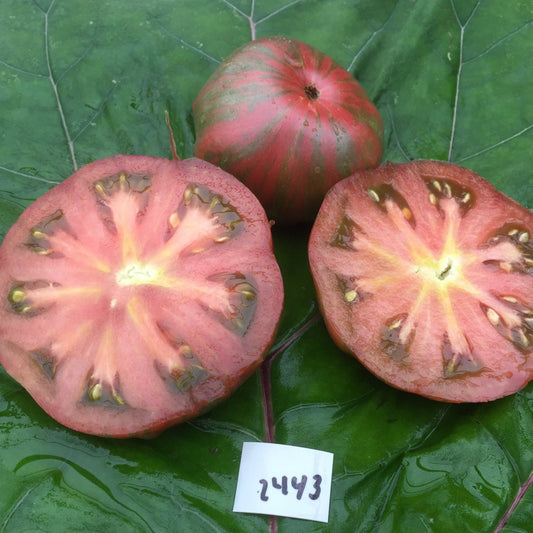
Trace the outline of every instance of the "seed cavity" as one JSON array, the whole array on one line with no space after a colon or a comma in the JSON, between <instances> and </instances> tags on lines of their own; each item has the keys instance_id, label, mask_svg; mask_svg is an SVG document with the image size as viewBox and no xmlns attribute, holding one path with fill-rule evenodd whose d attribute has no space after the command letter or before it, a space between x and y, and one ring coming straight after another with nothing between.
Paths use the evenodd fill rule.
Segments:
<instances>
[{"instance_id":1,"label":"seed cavity","mask_svg":"<svg viewBox=\"0 0 533 533\"><path fill-rule=\"evenodd\" d=\"M92 185L97 196L106 200L120 191L128 193L134 193L143 194L149 191L151 184L151 178L149 175L141 174L129 174L124 171L108 176L97 181Z\"/></svg>"},{"instance_id":2,"label":"seed cavity","mask_svg":"<svg viewBox=\"0 0 533 533\"><path fill-rule=\"evenodd\" d=\"M409 332L405 340L402 339L402 328L404 325L408 316L407 314L400 314L387 321L382 329L380 347L383 352L395 361L402 362L408 359L410 351L410 347L414 337L414 328Z\"/></svg>"},{"instance_id":3,"label":"seed cavity","mask_svg":"<svg viewBox=\"0 0 533 533\"><path fill-rule=\"evenodd\" d=\"M51 381L55 377L58 365L58 361L57 360L48 349L39 349L33 351L29 353L30 356L37 365L39 369L45 377Z\"/></svg>"},{"instance_id":4,"label":"seed cavity","mask_svg":"<svg viewBox=\"0 0 533 533\"><path fill-rule=\"evenodd\" d=\"M352 305L357 303L366 298L368 295L363 293L357 286L357 279L354 277L348 277L336 276L337 284L346 304Z\"/></svg>"},{"instance_id":5,"label":"seed cavity","mask_svg":"<svg viewBox=\"0 0 533 533\"><path fill-rule=\"evenodd\" d=\"M206 279L222 284L225 288L228 300L224 309L216 310L205 307L206 312L215 315L221 324L240 336L245 335L254 316L257 303L257 290L252 280L244 274L240 272L222 273L214 274Z\"/></svg>"},{"instance_id":6,"label":"seed cavity","mask_svg":"<svg viewBox=\"0 0 533 533\"><path fill-rule=\"evenodd\" d=\"M209 376L209 372L201 363L189 345L175 340L171 343L176 351L177 356L175 360L169 361L166 364L159 360L154 361L154 368L167 385L172 392L177 392L181 393L189 391L192 387L202 382Z\"/></svg>"},{"instance_id":7,"label":"seed cavity","mask_svg":"<svg viewBox=\"0 0 533 533\"><path fill-rule=\"evenodd\" d=\"M95 194L95 198L98 210L107 229L112 233L117 233L117 229L116 224L121 222L115 221L115 202L121 194L134 199L134 204L136 209L135 218L140 219L143 217L149 200L149 193L151 185L151 176L143 174L129 174L124 171L108 176L97 181L92 186Z\"/></svg>"},{"instance_id":8,"label":"seed cavity","mask_svg":"<svg viewBox=\"0 0 533 533\"><path fill-rule=\"evenodd\" d=\"M217 235L212 238L211 243L220 244L225 243L238 234L242 226L242 219L234 207L220 195L212 191L209 187L193 183L189 183L183 191L182 199L176 211L169 216L169 238L186 218L189 211L193 209L198 209L202 211L206 217L214 220L219 228ZM206 249L207 243L187 251L194 253L198 253Z\"/></svg>"},{"instance_id":9,"label":"seed cavity","mask_svg":"<svg viewBox=\"0 0 533 533\"><path fill-rule=\"evenodd\" d=\"M486 249L500 247L500 258L494 253L495 257L485 260L484 264L501 270L507 273L522 273L533 275L533 243L531 239L531 232L525 227L516 225L511 222L502 226L488 237L482 247ZM512 245L511 249L514 253L508 249L510 244Z\"/></svg>"},{"instance_id":10,"label":"seed cavity","mask_svg":"<svg viewBox=\"0 0 533 533\"><path fill-rule=\"evenodd\" d=\"M526 333L525 328L521 327L515 327L510 330L510 337L513 343L522 351L527 351L531 348L532 344L531 335L528 336Z\"/></svg>"},{"instance_id":11,"label":"seed cavity","mask_svg":"<svg viewBox=\"0 0 533 533\"><path fill-rule=\"evenodd\" d=\"M459 351L454 349L447 334L444 334L442 344L443 374L444 378L454 378L477 373L483 370L483 366L482 364L475 355L467 339L466 339L468 347L467 351Z\"/></svg>"},{"instance_id":12,"label":"seed cavity","mask_svg":"<svg viewBox=\"0 0 533 533\"><path fill-rule=\"evenodd\" d=\"M60 284L50 282L46 280L30 280L26 281L15 282L11 287L7 295L7 300L11 310L20 315L27 317L33 317L43 312L46 306L37 301L38 295L38 291L43 289L56 288Z\"/></svg>"},{"instance_id":13,"label":"seed cavity","mask_svg":"<svg viewBox=\"0 0 533 533\"><path fill-rule=\"evenodd\" d=\"M120 381L117 373L112 383L93 375L93 370L91 370L86 381L86 385L81 400L83 404L90 405L99 406L107 408L123 408L128 406L120 390Z\"/></svg>"},{"instance_id":14,"label":"seed cavity","mask_svg":"<svg viewBox=\"0 0 533 533\"><path fill-rule=\"evenodd\" d=\"M492 308L484 305L480 304L482 310L485 314L489 322L500 335L512 343L522 352L529 352L533 347L533 310L515 297L510 295L505 295L500 298L507 305L506 319Z\"/></svg>"},{"instance_id":15,"label":"seed cavity","mask_svg":"<svg viewBox=\"0 0 533 533\"><path fill-rule=\"evenodd\" d=\"M389 202L395 203L405 218L413 228L417 225L412 211L407 201L394 187L387 183L383 183L367 190L367 192L372 201L374 201L382 211L386 213L388 211L387 204Z\"/></svg>"},{"instance_id":16,"label":"seed cavity","mask_svg":"<svg viewBox=\"0 0 533 533\"><path fill-rule=\"evenodd\" d=\"M353 250L354 250L353 242L355 239L355 232L362 232L361 227L354 222L348 215L343 215L342 219L340 220L330 241L331 246Z\"/></svg>"},{"instance_id":17,"label":"seed cavity","mask_svg":"<svg viewBox=\"0 0 533 533\"><path fill-rule=\"evenodd\" d=\"M205 378L208 374L205 368L200 365L193 364L184 369L174 369L171 373L173 381L178 391L182 392L186 391Z\"/></svg>"},{"instance_id":18,"label":"seed cavity","mask_svg":"<svg viewBox=\"0 0 533 533\"><path fill-rule=\"evenodd\" d=\"M55 251L50 242L50 238L59 231L73 234L65 218L62 210L59 209L50 215L44 218L35 226L30 229L30 233L27 241L23 244L30 250L39 255L48 256L55 259L64 255Z\"/></svg>"},{"instance_id":19,"label":"seed cavity","mask_svg":"<svg viewBox=\"0 0 533 533\"><path fill-rule=\"evenodd\" d=\"M459 207L461 216L465 215L467 211L475 205L475 196L472 191L461 185L453 181L430 176L423 176L425 182L429 192L428 197L430 204L441 210L441 201L453 199Z\"/></svg>"}]
</instances>

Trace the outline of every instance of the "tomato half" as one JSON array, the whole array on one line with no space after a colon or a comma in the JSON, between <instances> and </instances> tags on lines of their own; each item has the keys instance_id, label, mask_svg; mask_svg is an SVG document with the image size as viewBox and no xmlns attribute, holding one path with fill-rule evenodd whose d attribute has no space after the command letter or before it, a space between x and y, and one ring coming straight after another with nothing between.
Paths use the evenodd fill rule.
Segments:
<instances>
[{"instance_id":1,"label":"tomato half","mask_svg":"<svg viewBox=\"0 0 533 533\"><path fill-rule=\"evenodd\" d=\"M498 191L487 181L465 168L440 162L421 161L402 164L388 164L372 171L361 171L335 185L324 200L310 236L309 259L321 308L329 331L340 347L353 354L372 372L393 386L439 400L454 402L488 401L516 392L533 378L533 213Z\"/></svg>"},{"instance_id":2,"label":"tomato half","mask_svg":"<svg viewBox=\"0 0 533 533\"><path fill-rule=\"evenodd\" d=\"M144 436L197 415L231 393L258 366L274 337L283 304L283 284L272 249L270 226L261 204L243 184L220 169L196 159L177 161L139 156L117 156L88 164L28 207L8 232L0 248L0 362L8 373L24 386L45 411L61 423L80 432L117 437Z\"/></svg>"}]
</instances>

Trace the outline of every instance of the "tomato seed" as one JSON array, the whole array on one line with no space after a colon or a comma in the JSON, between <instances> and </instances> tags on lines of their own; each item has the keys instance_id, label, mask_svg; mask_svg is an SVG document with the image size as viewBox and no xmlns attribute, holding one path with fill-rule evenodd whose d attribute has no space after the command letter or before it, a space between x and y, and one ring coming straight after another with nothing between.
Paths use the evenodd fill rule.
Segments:
<instances>
[{"instance_id":1,"label":"tomato seed","mask_svg":"<svg viewBox=\"0 0 533 533\"><path fill-rule=\"evenodd\" d=\"M489 321L493 326L497 326L498 325L500 321L500 317L497 312L493 309L491 308L487 308L486 313L486 315Z\"/></svg>"},{"instance_id":2,"label":"tomato seed","mask_svg":"<svg viewBox=\"0 0 533 533\"><path fill-rule=\"evenodd\" d=\"M8 297L11 302L14 303L19 303L23 301L25 299L26 295L22 290L18 289L13 289L10 293Z\"/></svg>"},{"instance_id":3,"label":"tomato seed","mask_svg":"<svg viewBox=\"0 0 533 533\"><path fill-rule=\"evenodd\" d=\"M377 192L373 189L370 189L369 188L368 193L370 197L374 202L378 203L380 202L380 198Z\"/></svg>"},{"instance_id":4,"label":"tomato seed","mask_svg":"<svg viewBox=\"0 0 533 533\"><path fill-rule=\"evenodd\" d=\"M434 180L431 181L431 183L435 189L437 189L438 192L442 192L442 189L441 184L439 180L434 179Z\"/></svg>"},{"instance_id":5,"label":"tomato seed","mask_svg":"<svg viewBox=\"0 0 533 533\"><path fill-rule=\"evenodd\" d=\"M102 391L103 389L101 383L97 383L88 389L88 396L91 401L98 401L101 399L102 395Z\"/></svg>"},{"instance_id":6,"label":"tomato seed","mask_svg":"<svg viewBox=\"0 0 533 533\"><path fill-rule=\"evenodd\" d=\"M103 182L98 181L94 183L94 188L101 196L105 196L106 195L106 191L102 183Z\"/></svg>"},{"instance_id":7,"label":"tomato seed","mask_svg":"<svg viewBox=\"0 0 533 533\"><path fill-rule=\"evenodd\" d=\"M176 228L179 224L180 220L178 215L177 212L173 212L169 217L169 223L172 228Z\"/></svg>"},{"instance_id":8,"label":"tomato seed","mask_svg":"<svg viewBox=\"0 0 533 533\"><path fill-rule=\"evenodd\" d=\"M344 297L346 302L351 303L355 301L357 299L358 295L356 290L350 290L346 292L345 291Z\"/></svg>"}]
</instances>

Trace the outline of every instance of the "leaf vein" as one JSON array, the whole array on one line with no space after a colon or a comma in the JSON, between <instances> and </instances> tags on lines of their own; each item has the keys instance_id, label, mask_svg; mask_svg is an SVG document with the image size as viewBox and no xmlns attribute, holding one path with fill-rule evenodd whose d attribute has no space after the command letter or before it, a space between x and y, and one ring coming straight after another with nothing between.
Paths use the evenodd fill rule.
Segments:
<instances>
[{"instance_id":1,"label":"leaf vein","mask_svg":"<svg viewBox=\"0 0 533 533\"><path fill-rule=\"evenodd\" d=\"M18 509L23 503L33 490L35 490L39 484L35 483L28 487L25 491L17 500L4 518L1 524L0 532L6 531L6 528Z\"/></svg>"},{"instance_id":2,"label":"leaf vein","mask_svg":"<svg viewBox=\"0 0 533 533\"><path fill-rule=\"evenodd\" d=\"M41 79L47 79L48 75L32 72L15 66L5 61L0 59L0 65L2 65L7 68L13 71L27 76L36 78Z\"/></svg>"},{"instance_id":3,"label":"leaf vein","mask_svg":"<svg viewBox=\"0 0 533 533\"><path fill-rule=\"evenodd\" d=\"M464 64L470 63L478 60L486 56L492 51L504 43L520 33L526 29L533 24L533 20L529 20L522 26L510 32L489 46L484 50L475 56L468 59L464 60Z\"/></svg>"},{"instance_id":4,"label":"leaf vein","mask_svg":"<svg viewBox=\"0 0 533 533\"><path fill-rule=\"evenodd\" d=\"M88 56L93 49L94 38L90 45L85 49L83 53L72 62L63 72L63 73L56 78L56 83L58 83L76 66L84 59Z\"/></svg>"},{"instance_id":5,"label":"leaf vein","mask_svg":"<svg viewBox=\"0 0 533 533\"><path fill-rule=\"evenodd\" d=\"M73 142L76 142L83 134L94 122L102 113L106 106L108 102L112 100L112 95L115 91L117 86L115 84L107 93L102 100L99 106L94 111L92 115L80 129L73 138Z\"/></svg>"},{"instance_id":6,"label":"leaf vein","mask_svg":"<svg viewBox=\"0 0 533 533\"><path fill-rule=\"evenodd\" d=\"M460 163L465 161L476 157L485 153L501 146L519 137L533 128L533 124L531 124L517 132L495 143L476 152L456 160L455 161L456 163Z\"/></svg>"},{"instance_id":7,"label":"leaf vein","mask_svg":"<svg viewBox=\"0 0 533 533\"><path fill-rule=\"evenodd\" d=\"M0 170L18 176L54 185L60 182L48 179L41 177L37 175L26 173L12 169L0 165Z\"/></svg>"},{"instance_id":8,"label":"leaf vein","mask_svg":"<svg viewBox=\"0 0 533 533\"><path fill-rule=\"evenodd\" d=\"M402 144L399 138L398 131L396 126L396 122L393 114L391 104L390 106L390 102L387 107L389 117L389 121L391 125L392 133L394 139L399 150L405 161L409 161L413 158L407 153Z\"/></svg>"},{"instance_id":9,"label":"leaf vein","mask_svg":"<svg viewBox=\"0 0 533 533\"><path fill-rule=\"evenodd\" d=\"M52 87L61 122L62 127L67 143L74 171L78 169L74 148L74 143L71 137L58 87L57 79L55 78L52 66L50 47L50 35L49 22L50 14L57 0L52 0L47 11L44 12L44 42L46 63L48 72L48 78Z\"/></svg>"},{"instance_id":10,"label":"leaf vein","mask_svg":"<svg viewBox=\"0 0 533 533\"><path fill-rule=\"evenodd\" d=\"M268 20L273 17L278 15L284 11L298 4L303 3L307 0L294 0L275 10L256 22L256 26Z\"/></svg>"},{"instance_id":11,"label":"leaf vein","mask_svg":"<svg viewBox=\"0 0 533 533\"><path fill-rule=\"evenodd\" d=\"M384 31L388 23L392 17L395 11L397 6L395 5L385 20L378 29L375 30L368 38L363 45L359 50L354 56L352 60L348 66L346 70L353 72L354 67L359 58L370 45L379 34Z\"/></svg>"},{"instance_id":12,"label":"leaf vein","mask_svg":"<svg viewBox=\"0 0 533 533\"><path fill-rule=\"evenodd\" d=\"M462 74L462 70L464 65L464 37L466 29L480 5L480 0L476 4L473 8L466 21L462 23L458 14L454 0L450 0L450 1L455 18L460 29L459 46L459 59L456 78L456 84L453 108L452 117L452 122L448 154L448 161L452 161L453 148L457 123L457 118Z\"/></svg>"}]
</instances>

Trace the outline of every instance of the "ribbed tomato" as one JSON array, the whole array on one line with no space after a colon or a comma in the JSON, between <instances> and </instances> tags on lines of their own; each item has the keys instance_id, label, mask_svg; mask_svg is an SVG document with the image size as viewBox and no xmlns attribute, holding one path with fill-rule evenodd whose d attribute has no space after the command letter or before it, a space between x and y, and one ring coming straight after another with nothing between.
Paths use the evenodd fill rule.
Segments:
<instances>
[{"instance_id":1,"label":"ribbed tomato","mask_svg":"<svg viewBox=\"0 0 533 533\"><path fill-rule=\"evenodd\" d=\"M81 432L117 437L144 436L199 414L229 394L259 365L274 336L282 308L283 288L280 272L272 250L270 227L261 204L243 184L220 169L200 160L173 161L141 156L117 156L88 164L26 208L7 234L0 248L0 362L11 376L21 383L46 412L63 424Z\"/></svg>"},{"instance_id":2,"label":"ribbed tomato","mask_svg":"<svg viewBox=\"0 0 533 533\"><path fill-rule=\"evenodd\" d=\"M310 236L309 259L322 311L329 331L340 347L353 354L376 375L395 387L436 399L453 402L489 401L517 391L533 378L533 213L498 191L488 182L470 170L441 162L422 161L403 164L388 164L375 170L359 172L335 185L325 198Z\"/></svg>"},{"instance_id":3,"label":"ribbed tomato","mask_svg":"<svg viewBox=\"0 0 533 533\"><path fill-rule=\"evenodd\" d=\"M233 53L216 69L198 95L193 107L197 139L195 155L222 167L245 183L261 201L269 216L279 222L292 223L313 220L327 190L340 179L348 176L358 169L372 168L379 164L382 156L383 126L379 113L359 83L343 68L322 52L302 42L282 37L270 37L251 41Z\"/></svg>"}]
</instances>

